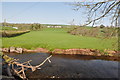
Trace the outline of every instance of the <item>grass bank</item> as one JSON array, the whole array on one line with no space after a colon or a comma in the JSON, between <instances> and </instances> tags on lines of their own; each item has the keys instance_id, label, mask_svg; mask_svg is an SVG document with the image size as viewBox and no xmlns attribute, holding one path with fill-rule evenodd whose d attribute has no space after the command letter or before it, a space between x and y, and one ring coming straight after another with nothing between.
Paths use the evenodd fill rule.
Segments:
<instances>
[{"instance_id":1,"label":"grass bank","mask_svg":"<svg viewBox=\"0 0 120 80\"><path fill-rule=\"evenodd\" d=\"M2 37L12 37L20 35L26 33L31 32L29 30L19 31L14 31L10 30L12 31L6 30L2 30L4 31L0 31L0 35L2 35Z\"/></svg>"},{"instance_id":2,"label":"grass bank","mask_svg":"<svg viewBox=\"0 0 120 80\"><path fill-rule=\"evenodd\" d=\"M118 40L115 38L107 39L103 39L92 37L88 37L82 36L72 35L66 32L69 30L66 28L46 28L39 31L32 31L30 32L19 36L7 38L2 38L2 43L3 43L2 47L11 47L9 46L20 47L30 49L34 49L39 47L44 48L48 48L46 49L52 50L56 48L62 49L79 48L85 48L96 49L101 50L108 49L113 50L118 48L114 47L113 49L113 44Z\"/></svg>"}]
</instances>

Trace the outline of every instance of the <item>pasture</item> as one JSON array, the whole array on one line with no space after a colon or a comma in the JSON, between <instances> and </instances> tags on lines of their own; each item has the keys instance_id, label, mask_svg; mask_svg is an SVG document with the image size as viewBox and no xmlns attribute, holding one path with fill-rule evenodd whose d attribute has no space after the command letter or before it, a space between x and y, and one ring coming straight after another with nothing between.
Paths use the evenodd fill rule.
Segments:
<instances>
[{"instance_id":1,"label":"pasture","mask_svg":"<svg viewBox=\"0 0 120 80\"><path fill-rule=\"evenodd\" d=\"M116 38L106 39L92 37L80 36L76 35L72 35L68 33L67 34L68 28L43 28L42 30L38 31L32 31L30 32L19 36L7 38L2 38L2 47L9 47L13 46L16 47L20 47L29 49L42 48L46 48L50 50L56 49L57 48L61 49L78 48L85 48L94 49L103 50L105 49L116 50L117 48L113 46L117 40Z\"/></svg>"}]
</instances>

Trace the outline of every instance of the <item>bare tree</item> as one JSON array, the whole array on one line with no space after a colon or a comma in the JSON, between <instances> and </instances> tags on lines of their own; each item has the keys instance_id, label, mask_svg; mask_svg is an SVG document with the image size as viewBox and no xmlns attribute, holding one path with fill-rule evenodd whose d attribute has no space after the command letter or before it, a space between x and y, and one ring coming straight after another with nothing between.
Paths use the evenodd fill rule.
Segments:
<instances>
[{"instance_id":1,"label":"bare tree","mask_svg":"<svg viewBox=\"0 0 120 80\"><path fill-rule=\"evenodd\" d=\"M94 2L95 1L93 0L93 2L75 2L75 3L71 5L75 6L75 9L73 10L77 10L77 11L84 7L88 9L87 12L88 10L87 14L88 12L88 19L86 24L85 25L91 24L94 25L95 23L96 22L106 17L107 17L111 18L110 22L111 20L111 25L113 25L117 26L118 24L118 20L120 16L120 0L103 0L98 2Z\"/></svg>"}]
</instances>

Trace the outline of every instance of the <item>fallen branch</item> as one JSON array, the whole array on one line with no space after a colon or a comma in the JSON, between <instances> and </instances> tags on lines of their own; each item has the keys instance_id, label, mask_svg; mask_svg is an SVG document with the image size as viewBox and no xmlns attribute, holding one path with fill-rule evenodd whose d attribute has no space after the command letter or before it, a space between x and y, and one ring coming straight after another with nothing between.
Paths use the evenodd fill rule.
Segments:
<instances>
[{"instance_id":1,"label":"fallen branch","mask_svg":"<svg viewBox=\"0 0 120 80\"><path fill-rule=\"evenodd\" d=\"M25 74L25 70L30 69L32 70L32 72L38 69L43 65L44 65L44 64L48 59L48 63L49 61L51 64L50 58L53 56L51 55L44 60L43 62L36 66L33 66L29 63L33 60L30 60L26 62L22 63L18 62L18 59L14 59L7 56L8 55L3 55L3 59L8 62L5 63L8 63L9 67L12 66L12 69L14 73L18 76L23 79L27 79L26 75ZM18 67L15 67L16 66Z\"/></svg>"}]
</instances>

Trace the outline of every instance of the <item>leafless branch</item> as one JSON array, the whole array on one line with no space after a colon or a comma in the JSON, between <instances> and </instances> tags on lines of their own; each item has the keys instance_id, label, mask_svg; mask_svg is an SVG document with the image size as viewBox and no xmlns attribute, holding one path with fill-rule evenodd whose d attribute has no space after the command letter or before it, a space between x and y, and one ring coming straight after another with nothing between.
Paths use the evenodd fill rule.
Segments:
<instances>
[{"instance_id":1,"label":"leafless branch","mask_svg":"<svg viewBox=\"0 0 120 80\"><path fill-rule=\"evenodd\" d=\"M94 24L95 22L109 15L111 15L108 17L112 17L112 21L111 22L112 24L116 22L117 22L117 20L119 16L119 11L120 7L119 9L120 4L120 0L105 0L101 2L92 2L84 3L86 2L81 3L83 2L78 2L72 5L78 7L75 9L79 10L81 7L85 7L89 9L88 14L88 22L87 20L88 23L83 26L88 25L92 23ZM102 12L101 16L100 14L98 18L97 15L94 19L94 16L97 14L94 14L98 12L98 11L102 11Z\"/></svg>"},{"instance_id":2,"label":"leafless branch","mask_svg":"<svg viewBox=\"0 0 120 80\"><path fill-rule=\"evenodd\" d=\"M17 75L21 78L23 79L27 79L26 75L25 74L25 70L30 69L32 70L32 72L36 70L40 67L45 64L46 61L49 61L51 63L50 59L52 56L51 54L50 56L46 58L43 62L36 66L33 66L29 63L33 60L30 60L26 62L22 63L18 62L18 59L14 59L8 62L9 67L12 66L12 69L16 75ZM7 56L7 59L9 59L11 58ZM17 67L18 68L15 68L15 64ZM6 56L6 55L5 54L5 56Z\"/></svg>"}]
</instances>

